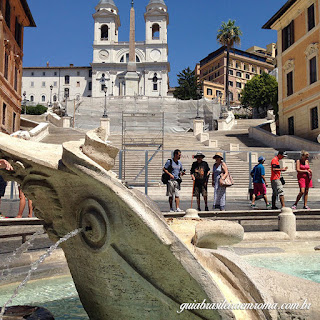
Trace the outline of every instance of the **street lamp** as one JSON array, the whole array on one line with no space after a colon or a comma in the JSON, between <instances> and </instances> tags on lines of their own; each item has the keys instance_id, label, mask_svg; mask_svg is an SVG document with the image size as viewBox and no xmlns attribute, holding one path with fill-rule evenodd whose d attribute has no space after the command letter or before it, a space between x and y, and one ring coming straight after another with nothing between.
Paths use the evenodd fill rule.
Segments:
<instances>
[{"instance_id":1,"label":"street lamp","mask_svg":"<svg viewBox=\"0 0 320 320\"><path fill-rule=\"evenodd\" d=\"M52 107L52 95L53 85L50 85L50 105L48 106Z\"/></svg>"},{"instance_id":2,"label":"street lamp","mask_svg":"<svg viewBox=\"0 0 320 320\"><path fill-rule=\"evenodd\" d=\"M112 89L111 96L113 96L113 93L114 81L112 81Z\"/></svg>"},{"instance_id":3,"label":"street lamp","mask_svg":"<svg viewBox=\"0 0 320 320\"><path fill-rule=\"evenodd\" d=\"M108 89L107 86L104 86L103 90L105 94L105 98L104 111L103 118L108 118L107 112L106 99Z\"/></svg>"},{"instance_id":4,"label":"street lamp","mask_svg":"<svg viewBox=\"0 0 320 320\"><path fill-rule=\"evenodd\" d=\"M66 101L65 110L65 116L68 116L67 110L67 106L68 94L69 93L65 92L65 103Z\"/></svg>"},{"instance_id":5,"label":"street lamp","mask_svg":"<svg viewBox=\"0 0 320 320\"><path fill-rule=\"evenodd\" d=\"M24 109L25 107L24 111L24 114L26 114L26 106L27 102L26 95L26 91L24 91L23 94L24 100L23 98Z\"/></svg>"}]
</instances>

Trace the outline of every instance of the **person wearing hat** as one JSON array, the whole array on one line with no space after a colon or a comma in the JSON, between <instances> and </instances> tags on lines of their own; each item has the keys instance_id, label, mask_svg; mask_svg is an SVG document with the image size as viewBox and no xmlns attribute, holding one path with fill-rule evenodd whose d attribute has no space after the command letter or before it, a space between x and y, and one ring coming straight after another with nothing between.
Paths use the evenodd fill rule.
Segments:
<instances>
[{"instance_id":1,"label":"person wearing hat","mask_svg":"<svg viewBox=\"0 0 320 320\"><path fill-rule=\"evenodd\" d=\"M264 161L265 163L265 158L261 156L258 159L258 164L252 169L251 173L252 179L253 177L254 192L252 198L252 202L251 207L255 209L255 203L256 197L263 196L266 206L267 209L271 208L271 204L269 204L267 198L267 194L266 196L267 191L266 186L267 188L267 183L265 177L265 169L263 165Z\"/></svg>"},{"instance_id":2,"label":"person wearing hat","mask_svg":"<svg viewBox=\"0 0 320 320\"><path fill-rule=\"evenodd\" d=\"M214 188L214 200L213 209L220 209L220 211L224 211L225 209L226 197L226 187L222 185L220 179L225 180L228 175L228 170L227 166L223 160L223 155L221 152L217 152L212 158L216 161L214 165L213 164L212 185Z\"/></svg>"},{"instance_id":3,"label":"person wearing hat","mask_svg":"<svg viewBox=\"0 0 320 320\"><path fill-rule=\"evenodd\" d=\"M279 160L283 159L283 158L287 157L287 153L284 151L279 151L277 155L272 159L271 164L271 184L273 193L272 194L272 209L278 209L278 207L276 207L276 202L277 196L279 196L280 202L282 207L285 207L284 192L283 184L282 183L280 179L281 179L281 172L287 171L288 167L281 168L280 165Z\"/></svg>"},{"instance_id":4,"label":"person wearing hat","mask_svg":"<svg viewBox=\"0 0 320 320\"><path fill-rule=\"evenodd\" d=\"M192 165L190 172L192 178L194 182L193 194L197 199L198 212L199 211L201 211L200 204L200 193L201 193L204 199L205 205L205 211L209 211L207 201L207 186L210 173L210 169L208 163L202 160L206 157L205 156L202 152L196 152L198 153L192 157L196 159L196 160Z\"/></svg>"}]
</instances>

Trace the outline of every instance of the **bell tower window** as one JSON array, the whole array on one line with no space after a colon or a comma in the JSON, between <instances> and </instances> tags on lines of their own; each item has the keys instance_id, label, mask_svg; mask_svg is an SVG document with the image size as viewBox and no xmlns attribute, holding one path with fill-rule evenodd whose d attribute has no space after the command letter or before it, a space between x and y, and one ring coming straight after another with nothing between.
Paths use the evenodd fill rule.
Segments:
<instances>
[{"instance_id":1,"label":"bell tower window","mask_svg":"<svg viewBox=\"0 0 320 320\"><path fill-rule=\"evenodd\" d=\"M159 24L153 24L152 27L152 40L159 40L160 38L160 28Z\"/></svg>"},{"instance_id":2,"label":"bell tower window","mask_svg":"<svg viewBox=\"0 0 320 320\"><path fill-rule=\"evenodd\" d=\"M158 89L158 82L157 73L154 73L154 76L152 80L153 84L153 91L157 91Z\"/></svg>"},{"instance_id":3,"label":"bell tower window","mask_svg":"<svg viewBox=\"0 0 320 320\"><path fill-rule=\"evenodd\" d=\"M101 28L101 40L108 40L109 28L107 25L103 25Z\"/></svg>"}]
</instances>

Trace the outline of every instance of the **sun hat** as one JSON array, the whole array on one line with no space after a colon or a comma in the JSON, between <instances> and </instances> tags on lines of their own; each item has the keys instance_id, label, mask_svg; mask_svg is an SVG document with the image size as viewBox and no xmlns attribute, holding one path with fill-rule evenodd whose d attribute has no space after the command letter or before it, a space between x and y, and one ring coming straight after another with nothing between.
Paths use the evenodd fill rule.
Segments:
<instances>
[{"instance_id":1,"label":"sun hat","mask_svg":"<svg viewBox=\"0 0 320 320\"><path fill-rule=\"evenodd\" d=\"M223 159L223 154L221 152L217 152L213 157L213 159L215 159L219 157L219 158Z\"/></svg>"},{"instance_id":2,"label":"sun hat","mask_svg":"<svg viewBox=\"0 0 320 320\"><path fill-rule=\"evenodd\" d=\"M258 159L258 161L259 163L265 161L265 158L262 156L261 155Z\"/></svg>"},{"instance_id":3,"label":"sun hat","mask_svg":"<svg viewBox=\"0 0 320 320\"><path fill-rule=\"evenodd\" d=\"M202 152L198 151L193 157L194 158L200 157L205 158L205 156Z\"/></svg>"}]
</instances>

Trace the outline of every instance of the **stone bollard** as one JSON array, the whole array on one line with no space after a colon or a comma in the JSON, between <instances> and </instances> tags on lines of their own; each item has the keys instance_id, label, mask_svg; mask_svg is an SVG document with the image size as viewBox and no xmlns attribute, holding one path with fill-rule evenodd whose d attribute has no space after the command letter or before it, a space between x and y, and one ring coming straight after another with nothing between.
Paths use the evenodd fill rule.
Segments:
<instances>
[{"instance_id":1,"label":"stone bollard","mask_svg":"<svg viewBox=\"0 0 320 320\"><path fill-rule=\"evenodd\" d=\"M109 135L110 137L110 118L106 117L104 118L100 118L100 127L101 127L106 130L106 139L107 139Z\"/></svg>"},{"instance_id":2,"label":"stone bollard","mask_svg":"<svg viewBox=\"0 0 320 320\"><path fill-rule=\"evenodd\" d=\"M278 217L278 224L279 230L289 235L289 236L292 240L295 238L296 234L296 217L293 213L292 209L288 207L283 207Z\"/></svg>"},{"instance_id":3,"label":"stone bollard","mask_svg":"<svg viewBox=\"0 0 320 320\"><path fill-rule=\"evenodd\" d=\"M193 128L194 136L196 136L201 133L203 133L204 125L204 120L202 119L194 119L193 124Z\"/></svg>"},{"instance_id":4,"label":"stone bollard","mask_svg":"<svg viewBox=\"0 0 320 320\"><path fill-rule=\"evenodd\" d=\"M195 209L190 208L186 210L186 215L185 213L184 218L200 218L198 214L198 211Z\"/></svg>"}]
</instances>

